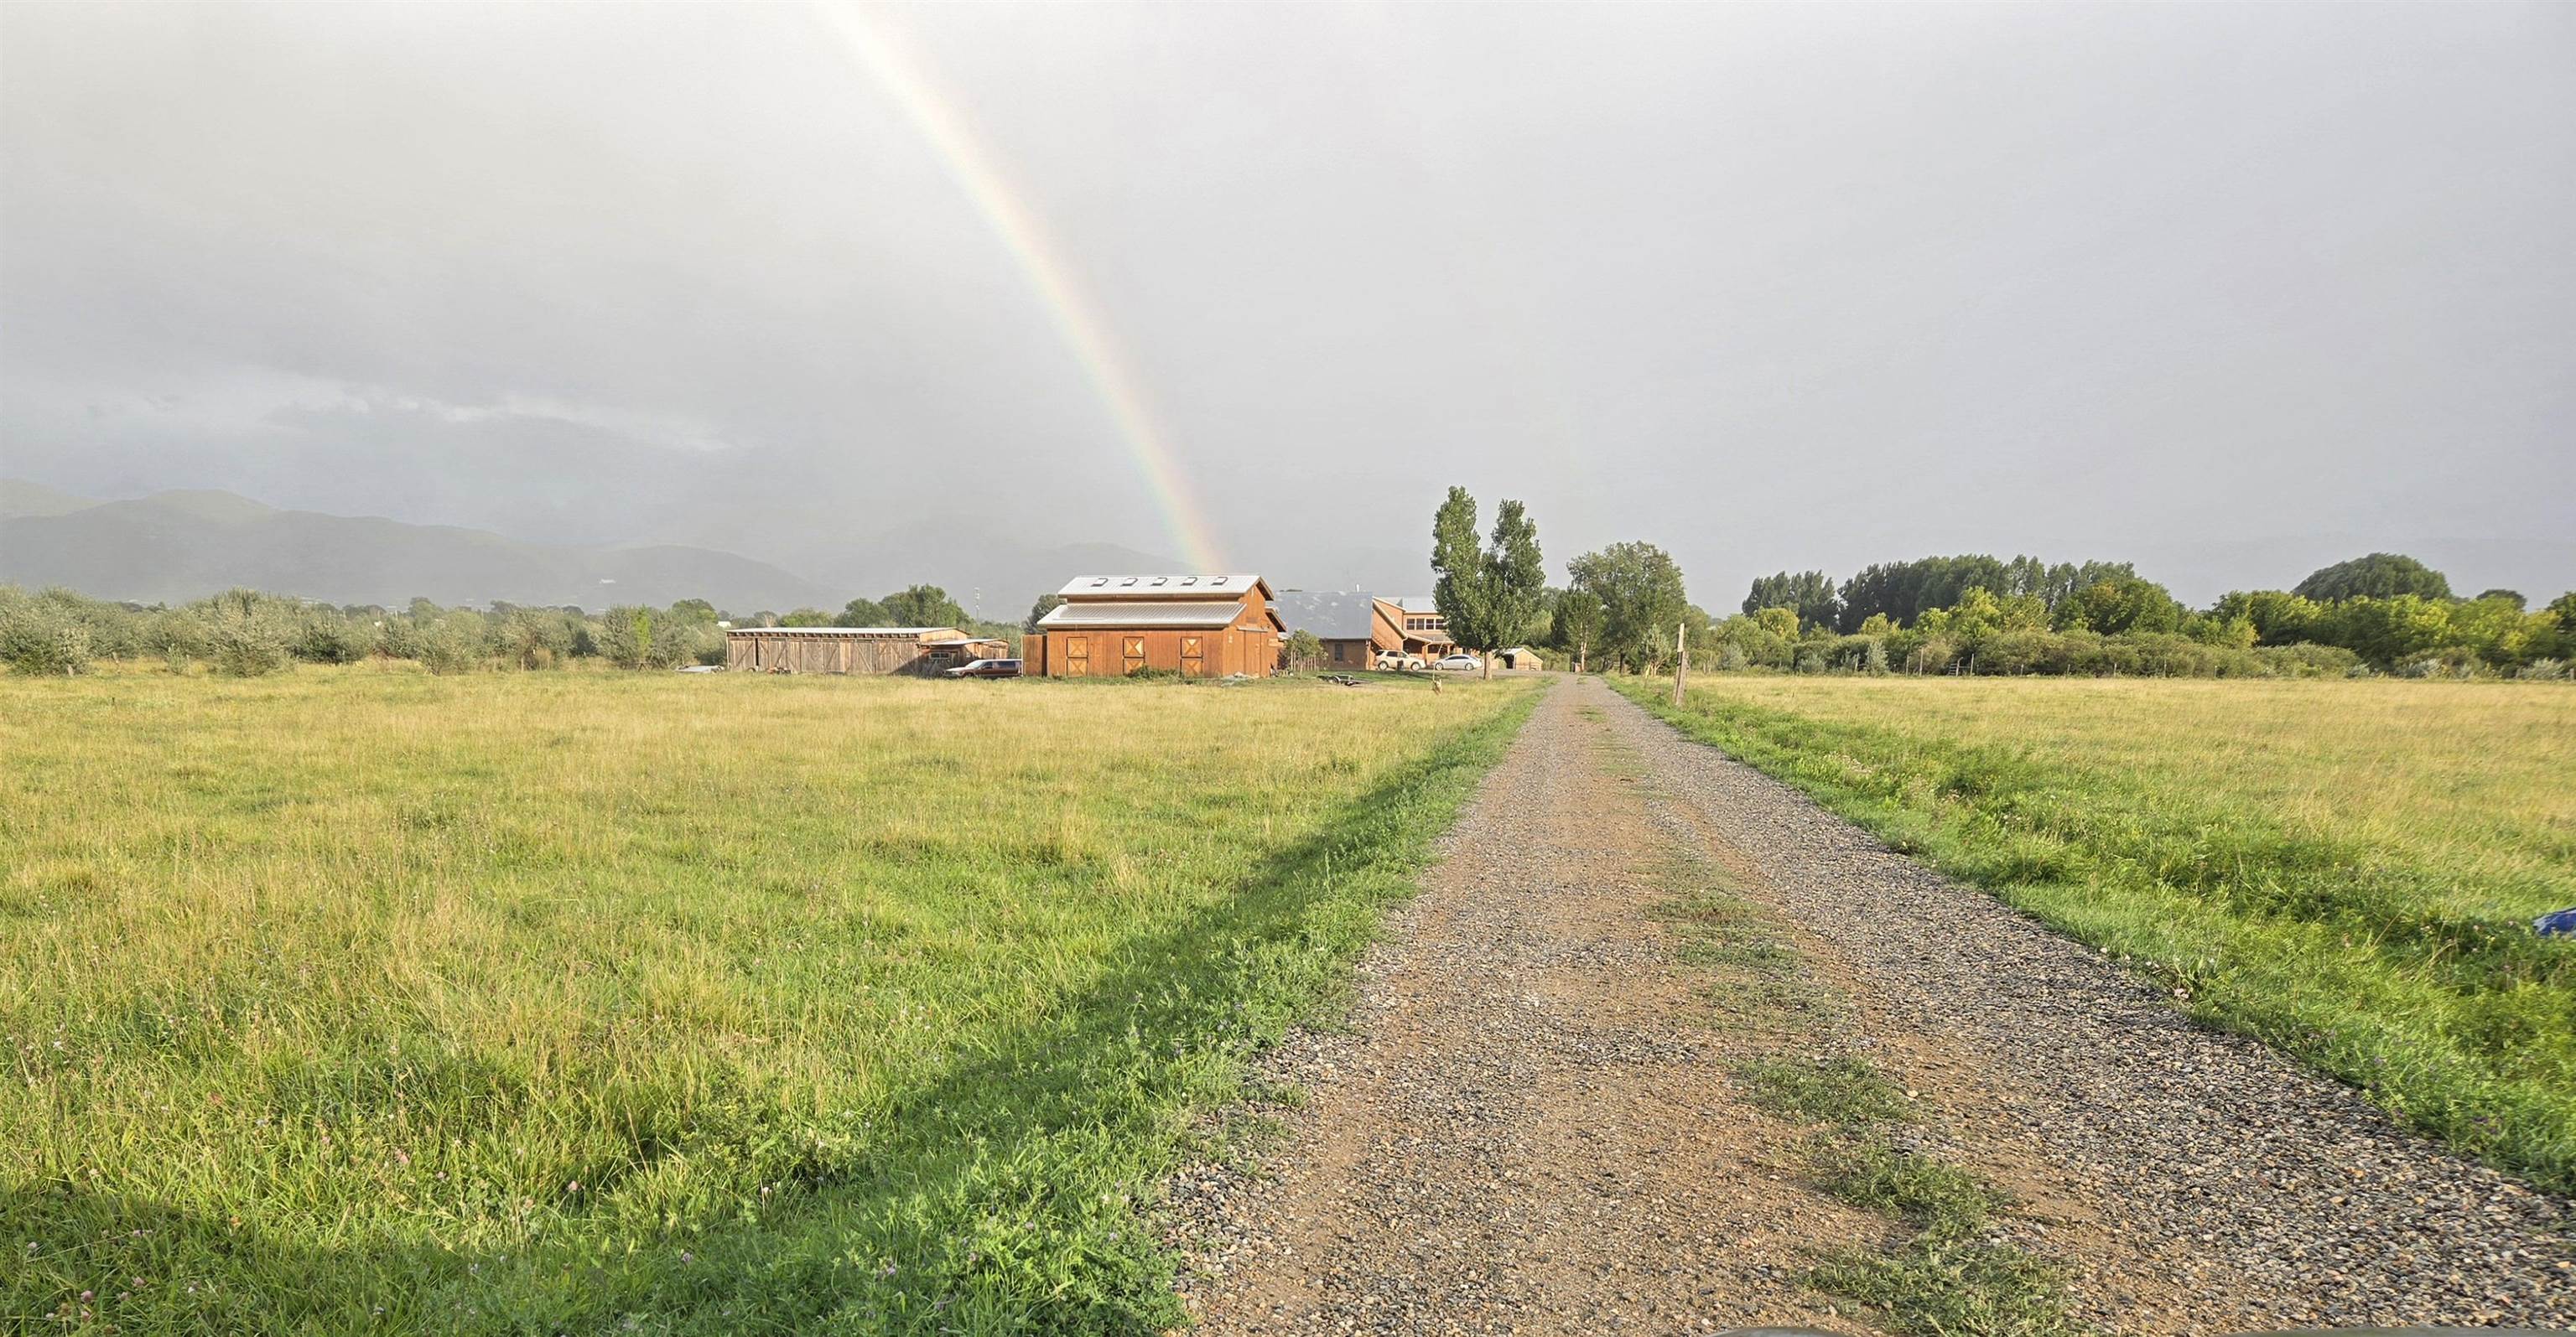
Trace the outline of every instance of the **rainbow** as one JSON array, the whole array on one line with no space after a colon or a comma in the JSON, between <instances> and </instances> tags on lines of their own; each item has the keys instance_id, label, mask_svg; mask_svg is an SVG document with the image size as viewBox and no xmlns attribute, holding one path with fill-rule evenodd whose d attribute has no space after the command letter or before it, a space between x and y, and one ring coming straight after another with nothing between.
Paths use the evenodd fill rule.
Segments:
<instances>
[{"instance_id":1,"label":"rainbow","mask_svg":"<svg viewBox=\"0 0 2576 1337\"><path fill-rule=\"evenodd\" d=\"M1197 572L1226 569L1204 514L1123 350L1043 223L999 168L996 159L939 88L927 59L890 25L879 21L861 5L818 0L815 9L825 26L892 99L935 152L1010 253L1110 415L1183 558Z\"/></svg>"}]
</instances>

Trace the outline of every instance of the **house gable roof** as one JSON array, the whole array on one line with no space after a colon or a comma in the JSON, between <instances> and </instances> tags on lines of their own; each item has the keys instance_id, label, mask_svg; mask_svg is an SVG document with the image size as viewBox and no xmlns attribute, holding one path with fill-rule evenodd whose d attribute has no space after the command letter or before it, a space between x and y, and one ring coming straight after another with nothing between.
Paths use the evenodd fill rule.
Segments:
<instances>
[{"instance_id":1,"label":"house gable roof","mask_svg":"<svg viewBox=\"0 0 2576 1337\"><path fill-rule=\"evenodd\" d=\"M1370 638L1374 599L1370 594L1352 592L1291 590L1281 593L1274 603L1284 627L1290 631L1306 631L1323 640L1364 640Z\"/></svg>"}]
</instances>

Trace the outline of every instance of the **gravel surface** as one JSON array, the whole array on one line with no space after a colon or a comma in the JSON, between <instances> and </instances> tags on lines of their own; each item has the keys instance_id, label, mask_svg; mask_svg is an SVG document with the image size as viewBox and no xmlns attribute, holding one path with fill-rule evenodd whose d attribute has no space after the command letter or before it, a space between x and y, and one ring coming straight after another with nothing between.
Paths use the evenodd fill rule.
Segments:
<instances>
[{"instance_id":1,"label":"gravel surface","mask_svg":"<svg viewBox=\"0 0 2576 1337\"><path fill-rule=\"evenodd\" d=\"M1931 872L1782 784L1680 735L1596 682L1578 689L1647 760L1662 786L1761 873L1762 896L1831 948L1894 1026L1928 1036L1984 1068L1990 1137L2030 1147L2066 1193L2092 1202L2123 1231L2234 1284L2241 1328L2311 1324L2576 1325L2576 1261L2567 1236L2571 1205L2455 1156L2404 1129L2355 1093L2252 1041L2199 1028L2137 976L1980 892Z\"/></svg>"},{"instance_id":2,"label":"gravel surface","mask_svg":"<svg viewBox=\"0 0 2576 1337\"><path fill-rule=\"evenodd\" d=\"M1918 1092L1934 1115L1914 1137L2008 1188L2024 1207L2002 1227L2017 1244L2071 1268L2076 1316L2110 1332L2195 1333L2323 1323L2576 1323L2576 1271L2559 1228L2569 1206L2442 1153L2352 1095L2252 1043L2199 1030L2127 972L1978 893L1929 873L1791 790L1676 734L1593 679L1556 683L1424 876L1424 891L1362 963L1348 1031L1300 1032L1269 1059L1269 1075L1306 1098L1272 1111L1287 1137L1254 1169L1199 1166L1173 1181L1174 1240L1194 1261L1182 1293L1203 1332L1691 1332L1758 1323L1870 1330L1797 1281L1819 1250L1893 1239L1889 1223L1827 1199L1801 1180L1800 1129L1748 1107L1726 1074L1736 1059L1802 1045L1860 1048ZM1739 1024L1704 972L1676 966L1656 909L1671 901L1676 854L1722 873L1738 894L1775 913L1817 981L1846 1001L1827 1035L1789 1036Z\"/></svg>"}]
</instances>

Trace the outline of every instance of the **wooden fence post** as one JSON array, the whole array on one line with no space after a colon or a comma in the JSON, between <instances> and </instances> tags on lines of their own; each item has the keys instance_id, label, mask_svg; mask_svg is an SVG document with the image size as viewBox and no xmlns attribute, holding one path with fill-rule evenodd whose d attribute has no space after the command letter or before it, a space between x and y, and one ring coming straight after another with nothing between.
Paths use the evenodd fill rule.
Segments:
<instances>
[{"instance_id":1,"label":"wooden fence post","mask_svg":"<svg viewBox=\"0 0 2576 1337\"><path fill-rule=\"evenodd\" d=\"M1676 641L1677 655L1673 703L1677 709L1683 704L1683 693L1688 667L1687 622L1677 623L1677 637Z\"/></svg>"}]
</instances>

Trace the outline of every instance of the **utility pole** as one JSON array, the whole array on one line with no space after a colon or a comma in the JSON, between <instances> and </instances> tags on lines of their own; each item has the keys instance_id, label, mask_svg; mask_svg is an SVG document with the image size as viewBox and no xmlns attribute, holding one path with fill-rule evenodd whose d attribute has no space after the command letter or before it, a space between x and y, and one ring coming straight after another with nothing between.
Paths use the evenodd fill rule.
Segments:
<instances>
[{"instance_id":1,"label":"utility pole","mask_svg":"<svg viewBox=\"0 0 2576 1337\"><path fill-rule=\"evenodd\" d=\"M1688 668L1687 621L1677 623L1676 643L1677 655L1673 700L1674 707L1679 708L1683 703L1683 694Z\"/></svg>"}]
</instances>

